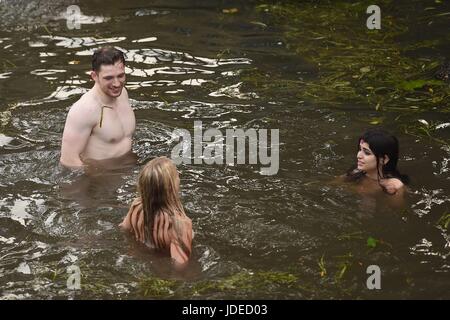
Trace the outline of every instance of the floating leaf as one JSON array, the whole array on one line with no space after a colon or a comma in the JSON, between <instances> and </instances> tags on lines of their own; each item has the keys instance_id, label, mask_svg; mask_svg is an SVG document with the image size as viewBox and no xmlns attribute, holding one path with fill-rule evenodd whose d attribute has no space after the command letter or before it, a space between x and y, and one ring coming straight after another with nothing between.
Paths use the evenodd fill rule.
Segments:
<instances>
[{"instance_id":1,"label":"floating leaf","mask_svg":"<svg viewBox=\"0 0 450 320\"><path fill-rule=\"evenodd\" d=\"M377 125L383 123L383 118L378 117L374 117L370 119L369 123L373 125Z\"/></svg>"},{"instance_id":2,"label":"floating leaf","mask_svg":"<svg viewBox=\"0 0 450 320\"><path fill-rule=\"evenodd\" d=\"M443 128L450 127L450 123L443 123L438 125L434 128L437 129L441 129Z\"/></svg>"},{"instance_id":3,"label":"floating leaf","mask_svg":"<svg viewBox=\"0 0 450 320\"><path fill-rule=\"evenodd\" d=\"M439 219L438 224L440 225L446 229L448 229L449 223L450 225L450 213L446 213Z\"/></svg>"},{"instance_id":4,"label":"floating leaf","mask_svg":"<svg viewBox=\"0 0 450 320\"><path fill-rule=\"evenodd\" d=\"M370 248L375 248L377 246L378 240L372 237L368 237L367 242L367 246Z\"/></svg>"},{"instance_id":5,"label":"floating leaf","mask_svg":"<svg viewBox=\"0 0 450 320\"><path fill-rule=\"evenodd\" d=\"M268 25L261 22L256 21L252 21L249 23L260 26L264 28L268 27L266 26Z\"/></svg>"},{"instance_id":6,"label":"floating leaf","mask_svg":"<svg viewBox=\"0 0 450 320\"><path fill-rule=\"evenodd\" d=\"M336 275L336 280L341 280L343 277L348 267L348 265L349 264L345 263L341 265L341 269L340 270Z\"/></svg>"},{"instance_id":7,"label":"floating leaf","mask_svg":"<svg viewBox=\"0 0 450 320\"><path fill-rule=\"evenodd\" d=\"M415 98L405 97L405 100L415 102L422 101L425 99Z\"/></svg>"},{"instance_id":8,"label":"floating leaf","mask_svg":"<svg viewBox=\"0 0 450 320\"><path fill-rule=\"evenodd\" d=\"M416 80L406 81L401 82L398 86L400 88L408 91L412 91L416 89L420 89L426 85L442 85L442 81L436 80L427 80L420 79Z\"/></svg>"},{"instance_id":9,"label":"floating leaf","mask_svg":"<svg viewBox=\"0 0 450 320\"><path fill-rule=\"evenodd\" d=\"M342 240L362 239L363 239L361 230L356 232L350 233L341 235L336 238L341 241Z\"/></svg>"},{"instance_id":10,"label":"floating leaf","mask_svg":"<svg viewBox=\"0 0 450 320\"><path fill-rule=\"evenodd\" d=\"M327 274L327 272L325 266L324 257L323 254L319 262L318 263L319 267L321 271L320 272L320 276L323 277Z\"/></svg>"},{"instance_id":11,"label":"floating leaf","mask_svg":"<svg viewBox=\"0 0 450 320\"><path fill-rule=\"evenodd\" d=\"M238 9L236 8L232 8L228 9L223 9L222 12L228 14L233 14L238 12Z\"/></svg>"},{"instance_id":12,"label":"floating leaf","mask_svg":"<svg viewBox=\"0 0 450 320\"><path fill-rule=\"evenodd\" d=\"M437 14L433 17L437 17L450 15L450 12L448 12L444 13Z\"/></svg>"},{"instance_id":13,"label":"floating leaf","mask_svg":"<svg viewBox=\"0 0 450 320\"><path fill-rule=\"evenodd\" d=\"M371 71L370 67L367 66L365 67L360 68L360 72L363 73L367 73Z\"/></svg>"},{"instance_id":14,"label":"floating leaf","mask_svg":"<svg viewBox=\"0 0 450 320\"><path fill-rule=\"evenodd\" d=\"M350 82L348 81L336 81L332 86L333 88L342 87L349 86L350 84Z\"/></svg>"}]
</instances>

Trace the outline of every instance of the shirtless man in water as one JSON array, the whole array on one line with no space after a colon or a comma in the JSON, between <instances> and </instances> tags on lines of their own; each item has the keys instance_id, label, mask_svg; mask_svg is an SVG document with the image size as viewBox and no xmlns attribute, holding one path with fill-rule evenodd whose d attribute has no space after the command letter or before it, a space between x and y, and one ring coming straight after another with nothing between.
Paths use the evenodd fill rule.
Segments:
<instances>
[{"instance_id":1,"label":"shirtless man in water","mask_svg":"<svg viewBox=\"0 0 450 320\"><path fill-rule=\"evenodd\" d=\"M102 160L117 158L130 153L132 144L132 136L135 130L135 115L130 105L127 91L124 86L126 78L125 73L125 61L123 53L115 48L108 47L97 50L93 55L91 76L96 84L72 106L67 117L63 134L60 161L62 165L72 168L82 167L91 161Z\"/></svg>"}]
</instances>

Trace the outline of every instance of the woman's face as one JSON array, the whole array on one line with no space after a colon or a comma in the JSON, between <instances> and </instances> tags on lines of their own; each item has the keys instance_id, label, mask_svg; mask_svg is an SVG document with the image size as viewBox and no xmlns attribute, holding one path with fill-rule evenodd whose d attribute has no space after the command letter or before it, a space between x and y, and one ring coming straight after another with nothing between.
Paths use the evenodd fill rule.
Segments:
<instances>
[{"instance_id":1,"label":"woman's face","mask_svg":"<svg viewBox=\"0 0 450 320\"><path fill-rule=\"evenodd\" d=\"M357 168L362 171L367 172L371 172L376 171L377 167L376 161L376 157L375 156L369 147L368 143L362 140L361 139L359 147L359 150L357 154Z\"/></svg>"}]
</instances>

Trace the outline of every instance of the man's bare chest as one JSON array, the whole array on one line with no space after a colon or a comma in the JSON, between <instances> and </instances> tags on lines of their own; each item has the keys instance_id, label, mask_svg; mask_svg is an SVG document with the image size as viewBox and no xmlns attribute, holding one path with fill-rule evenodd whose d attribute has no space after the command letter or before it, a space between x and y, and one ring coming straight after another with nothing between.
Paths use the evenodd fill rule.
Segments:
<instances>
[{"instance_id":1,"label":"man's bare chest","mask_svg":"<svg viewBox=\"0 0 450 320\"><path fill-rule=\"evenodd\" d=\"M135 116L130 106L112 107L104 106L99 108L97 125L93 128L92 134L107 143L117 143L127 137L131 137L135 129Z\"/></svg>"}]
</instances>

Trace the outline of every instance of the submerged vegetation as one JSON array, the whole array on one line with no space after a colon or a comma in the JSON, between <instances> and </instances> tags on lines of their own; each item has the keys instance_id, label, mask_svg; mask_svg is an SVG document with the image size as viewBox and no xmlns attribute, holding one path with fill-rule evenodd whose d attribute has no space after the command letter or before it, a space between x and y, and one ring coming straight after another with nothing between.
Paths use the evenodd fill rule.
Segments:
<instances>
[{"instance_id":1,"label":"submerged vegetation","mask_svg":"<svg viewBox=\"0 0 450 320\"><path fill-rule=\"evenodd\" d=\"M162 298L166 298L172 296L174 292L174 290L177 285L176 281L172 280L165 280L152 277L147 277L140 282L139 285L141 295L145 297Z\"/></svg>"},{"instance_id":2,"label":"submerged vegetation","mask_svg":"<svg viewBox=\"0 0 450 320\"><path fill-rule=\"evenodd\" d=\"M438 225L442 226L444 229L448 230L448 228L450 224L450 213L444 213L440 218L438 222Z\"/></svg>"},{"instance_id":3,"label":"submerged vegetation","mask_svg":"<svg viewBox=\"0 0 450 320\"><path fill-rule=\"evenodd\" d=\"M448 114L450 110L450 86L443 76L436 76L438 70L444 63L446 53L427 55L416 53L422 50L436 50L450 41L450 34L438 39L430 39L405 42L403 38L412 36L414 24L428 25L442 23L448 17L440 11L440 3L436 2L420 11L418 17L410 18L417 13L417 8L396 7L395 1L384 0L377 3L381 8L382 14L381 30L369 30L366 26L366 9L371 3L367 1L352 2L342 1L297 2L285 1L274 4L258 4L254 7L266 25L281 29L284 36L284 43L287 48L307 65L307 69L315 72L297 72L297 76L287 79L285 74L268 73L257 69L246 70L242 74L242 80L247 88L262 97L275 97L280 100L286 97L312 102L317 105L328 106L333 108L355 106L379 112L400 112L403 116L395 119L408 124L409 129L418 122L408 116L417 117L417 113L429 111ZM379 120L371 124L380 124Z\"/></svg>"},{"instance_id":4,"label":"submerged vegetation","mask_svg":"<svg viewBox=\"0 0 450 320\"><path fill-rule=\"evenodd\" d=\"M442 139L436 137L441 129L446 129L444 128L450 127L450 122L444 123L437 123L429 122L423 119L418 119L417 122L410 124L406 124L402 125L403 129L405 133L419 138L426 138L436 143L443 145L450 146L450 140Z\"/></svg>"},{"instance_id":5,"label":"submerged vegetation","mask_svg":"<svg viewBox=\"0 0 450 320\"><path fill-rule=\"evenodd\" d=\"M268 271L262 271L258 272L242 272L234 274L221 280L216 280L212 281L210 280L199 282L194 286L193 290L196 295L200 295L209 292L222 292L230 294L231 293L250 294L253 292L258 292L262 290L271 290L275 287L291 288L299 290L301 287L298 282L298 278L294 275L289 273Z\"/></svg>"},{"instance_id":6,"label":"submerged vegetation","mask_svg":"<svg viewBox=\"0 0 450 320\"><path fill-rule=\"evenodd\" d=\"M421 102L421 108L425 109L437 106L449 109L450 105L442 105L450 93L448 84L433 77L434 72L443 62L437 59L408 57L405 52L418 48L437 45L438 40L417 42L413 45L405 46L396 39L409 31L408 23L402 15L394 16L383 10L382 30L369 30L366 26L366 9L369 3L365 1L353 3L340 1L329 3L325 2L313 5L309 3L267 5L263 4L256 6L256 10L265 15L270 23L284 30L284 39L287 47L318 71L316 78L288 80L274 79L273 74L268 75L255 70L247 73L244 78L248 83L257 84L256 90L268 91L285 88L300 99L312 99L315 103L334 105L342 103L368 104L376 109L411 108L411 102ZM380 1L379 6L392 8L389 1ZM440 41L450 41L448 37Z\"/></svg>"},{"instance_id":7,"label":"submerged vegetation","mask_svg":"<svg viewBox=\"0 0 450 320\"><path fill-rule=\"evenodd\" d=\"M140 121L136 146L141 159L169 150L163 145L172 127L187 127L193 118L205 119L220 127L246 122L244 126L281 127L290 133L299 125L281 122L302 112L299 107L279 117L269 108L260 112L234 103L268 99L292 105L307 103L320 111L338 109L339 120L348 115L350 120L376 125L386 122L413 137L439 146L430 150L420 147L407 153L408 157L427 161L437 159L435 151L444 151L444 158L434 165L433 173L441 180L435 186L431 174L420 193L412 194L418 202L408 211L387 231L371 226L385 216L351 216L356 211L347 195L322 186L324 173L341 159L344 149L329 136L306 139L297 145L286 139L283 160L286 170L276 177L259 180L249 171L234 167L223 170L183 167L187 208L194 214L199 233L198 251L193 257L202 267L194 280L166 279L165 272L153 272L153 260L123 246L116 226L132 191L135 175L130 173L116 192L101 194L102 186L93 180L89 187L94 199L88 208L72 206L55 181L60 178L48 156L57 157L56 144L44 145L45 141L53 141L59 126L49 127L54 123L65 123L60 116L71 100L45 100L34 109L25 100L45 92L27 92L19 97L5 97L4 111L0 111L0 128L7 139L18 138L4 152L3 171L7 180L3 187L5 212L16 210L29 201L24 210L35 215L31 225L20 225L3 215L5 230L2 245L10 251L4 253L5 291L30 293L39 297L58 298L72 295L79 298L198 299L299 298L374 297L365 287L367 265L382 264L386 283L395 278L393 288L401 290L394 297L418 297L426 288L431 297L439 296L439 272L447 272L448 246L438 236L447 236L450 223L447 192L450 147L449 80L435 75L443 64L450 37L411 40L413 20L420 25L439 23L450 16L441 10L439 0L429 0L417 18L410 18L414 8L402 15L394 0L376 1L382 8L382 30L367 30L366 25L368 1L295 0L266 3L255 0L251 9L258 21L244 21L276 38L276 47L263 48L264 61L232 65L226 60L238 50L234 47L218 52L216 63L223 62L221 68L206 62L217 47L213 27L206 29L207 36L198 38L214 42L213 48L199 54L200 61L167 57L158 61L151 79L164 79L147 87L145 96L132 101ZM23 65L17 54L0 61L0 77L15 72L28 75L35 68L63 69L68 72L47 79L52 86L59 85L50 97L55 96L77 81L84 87L78 73L84 63L81 56L65 56L86 49L61 48L59 44L49 43L47 49L28 49L27 38L11 48L19 52L22 45L36 55L41 50L58 52L45 63ZM135 56L131 66L149 68L140 56L192 49L178 46L179 38L170 39L171 46L165 46L162 35L155 44L158 52L147 52L131 39L140 37L134 24L122 31L131 41L122 44ZM173 63L190 65L206 79L196 87L183 86L179 93L161 94L157 89L166 90L184 77ZM81 268L80 290L67 289L68 267L74 263ZM212 92L227 81L236 83L236 75L239 83L221 89L219 97L197 102L197 90ZM249 35L239 20L237 41L264 42L260 33ZM37 235L46 245L40 250L26 250L28 239L20 240L22 232L31 237ZM150 17L171 33L172 16L151 11ZM12 77L4 82L7 94L23 83L24 89L36 88ZM227 8L220 11L231 19L241 13L241 9ZM39 34L59 36L59 31L43 25ZM36 132L46 137L43 143L31 142ZM414 244L418 241L418 255L409 260ZM360 207L378 212L369 201ZM109 37L116 30L107 28L106 34L96 39ZM14 263L23 261L25 266L16 271ZM383 297L390 298L387 285L382 292ZM42 175L30 177L24 174L37 171ZM67 243L64 239L73 237L81 240ZM226 77L213 81L222 70ZM90 33L89 25L84 25L83 32ZM350 134L356 126L341 131ZM310 161L309 146L316 163ZM190 25L181 19L176 25ZM86 239L83 233L96 234ZM387 219L379 225L390 226ZM208 27L216 21L208 18ZM192 84L198 74L192 73ZM127 13L119 11L124 20ZM294 139L302 133L293 132Z\"/></svg>"}]
</instances>

